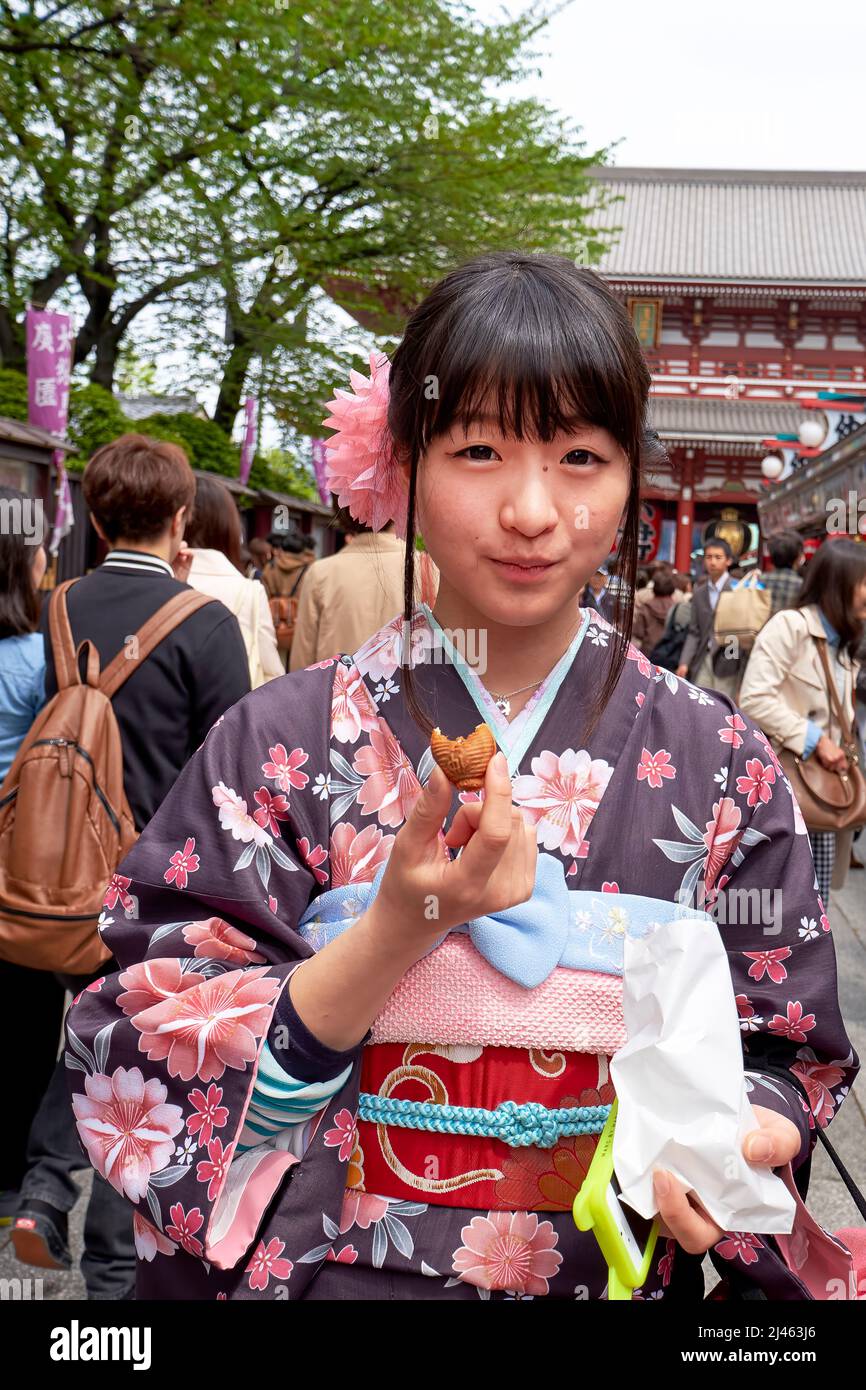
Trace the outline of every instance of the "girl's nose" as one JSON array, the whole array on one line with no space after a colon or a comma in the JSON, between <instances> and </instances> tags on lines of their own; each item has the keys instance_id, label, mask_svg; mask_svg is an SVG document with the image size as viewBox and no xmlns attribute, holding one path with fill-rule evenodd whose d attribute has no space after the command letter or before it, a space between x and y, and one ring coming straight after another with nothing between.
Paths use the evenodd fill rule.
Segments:
<instances>
[{"instance_id":1,"label":"girl's nose","mask_svg":"<svg viewBox=\"0 0 866 1390\"><path fill-rule=\"evenodd\" d=\"M548 480L549 474L543 470L539 461L534 466L523 470L514 480L514 484L502 506L500 514L502 525L508 529L514 529L529 537L540 534L556 524L557 512L554 505Z\"/></svg>"}]
</instances>

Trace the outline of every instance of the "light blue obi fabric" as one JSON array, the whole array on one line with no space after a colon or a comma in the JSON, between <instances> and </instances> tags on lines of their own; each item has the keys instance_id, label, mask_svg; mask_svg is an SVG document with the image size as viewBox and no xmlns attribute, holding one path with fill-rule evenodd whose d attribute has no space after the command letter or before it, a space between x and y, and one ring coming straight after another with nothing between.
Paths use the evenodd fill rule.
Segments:
<instances>
[{"instance_id":1,"label":"light blue obi fabric","mask_svg":"<svg viewBox=\"0 0 866 1390\"><path fill-rule=\"evenodd\" d=\"M527 989L537 987L557 966L622 976L625 937L645 938L659 922L682 918L706 918L707 913L678 904L641 895L568 889L563 862L551 854L539 853L533 895L524 903L492 915L480 917L453 929L467 934L478 951L498 972ZM317 951L350 927L375 899L387 866L382 864L372 882L349 885L324 892L309 905L298 924L298 931ZM435 949L445 938L446 932L430 949Z\"/></svg>"}]
</instances>

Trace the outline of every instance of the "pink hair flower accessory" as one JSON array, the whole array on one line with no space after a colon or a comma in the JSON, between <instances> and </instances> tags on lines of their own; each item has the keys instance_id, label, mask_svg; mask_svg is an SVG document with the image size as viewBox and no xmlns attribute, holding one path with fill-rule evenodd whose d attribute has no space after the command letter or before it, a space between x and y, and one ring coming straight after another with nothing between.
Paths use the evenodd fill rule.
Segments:
<instances>
[{"instance_id":1,"label":"pink hair flower accessory","mask_svg":"<svg viewBox=\"0 0 866 1390\"><path fill-rule=\"evenodd\" d=\"M331 413L322 423L336 432L327 441L326 479L330 490L336 494L340 505L348 508L352 516L376 532L393 520L396 534L405 540L408 501L406 485L396 461L387 421L388 411L390 362L385 354L373 350L370 354L370 378L352 369L350 375L351 390L335 389L335 397L326 407Z\"/></svg>"}]
</instances>

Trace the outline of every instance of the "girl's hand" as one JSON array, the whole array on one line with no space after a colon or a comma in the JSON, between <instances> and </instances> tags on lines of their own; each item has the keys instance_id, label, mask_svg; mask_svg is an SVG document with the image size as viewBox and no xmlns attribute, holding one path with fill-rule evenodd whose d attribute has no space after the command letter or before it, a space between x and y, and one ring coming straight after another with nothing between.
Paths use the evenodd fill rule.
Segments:
<instances>
[{"instance_id":1,"label":"girl's hand","mask_svg":"<svg viewBox=\"0 0 866 1390\"><path fill-rule=\"evenodd\" d=\"M845 770L848 760L843 750L826 735L822 735L813 753L825 768L840 772Z\"/></svg>"},{"instance_id":2,"label":"girl's hand","mask_svg":"<svg viewBox=\"0 0 866 1390\"><path fill-rule=\"evenodd\" d=\"M658 1207L660 1234L673 1238L690 1254L702 1254L715 1245L724 1233L705 1210L694 1192L688 1191L674 1176L659 1169L654 1174L654 1190ZM742 1146L743 1154L753 1166L774 1168L786 1165L800 1150L800 1136L795 1123L766 1107L752 1106L760 1128L747 1135Z\"/></svg>"},{"instance_id":3,"label":"girl's hand","mask_svg":"<svg viewBox=\"0 0 866 1390\"><path fill-rule=\"evenodd\" d=\"M454 789L437 765L404 825L398 831L378 893L369 911L382 923L380 929L403 938L412 933L423 951L443 933L474 918L493 913L526 901L534 891L537 857L536 829L526 824L520 811L513 805L509 773L503 753L496 752L485 772L485 802L462 804L445 839L449 847L465 846L455 861L445 855L438 835L451 803Z\"/></svg>"}]
</instances>

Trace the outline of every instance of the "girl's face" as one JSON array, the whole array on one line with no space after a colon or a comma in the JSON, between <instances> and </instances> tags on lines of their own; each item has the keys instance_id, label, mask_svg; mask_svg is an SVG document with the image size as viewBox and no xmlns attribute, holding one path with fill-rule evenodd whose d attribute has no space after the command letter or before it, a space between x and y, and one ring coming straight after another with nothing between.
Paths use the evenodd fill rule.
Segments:
<instances>
[{"instance_id":1,"label":"girl's face","mask_svg":"<svg viewBox=\"0 0 866 1390\"><path fill-rule=\"evenodd\" d=\"M418 469L418 527L440 572L440 595L451 593L494 622L514 627L543 623L570 604L609 553L629 499L629 465L625 452L605 428L579 425L546 444L504 436L495 422L481 419L466 426L455 424L447 435L434 438Z\"/></svg>"},{"instance_id":2,"label":"girl's face","mask_svg":"<svg viewBox=\"0 0 866 1390\"><path fill-rule=\"evenodd\" d=\"M853 598L853 617L855 621L866 621L866 576L854 587Z\"/></svg>"}]
</instances>

